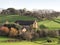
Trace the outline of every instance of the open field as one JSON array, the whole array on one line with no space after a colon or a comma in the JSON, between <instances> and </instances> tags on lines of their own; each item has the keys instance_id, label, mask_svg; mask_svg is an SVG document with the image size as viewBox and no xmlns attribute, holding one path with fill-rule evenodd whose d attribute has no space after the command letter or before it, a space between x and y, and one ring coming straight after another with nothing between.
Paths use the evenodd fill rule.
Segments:
<instances>
[{"instance_id":1,"label":"open field","mask_svg":"<svg viewBox=\"0 0 60 45\"><path fill-rule=\"evenodd\" d=\"M45 26L50 30L55 30L60 29L60 17L55 18L57 19L51 20L46 20L38 22L39 25L43 24Z\"/></svg>"},{"instance_id":2,"label":"open field","mask_svg":"<svg viewBox=\"0 0 60 45\"><path fill-rule=\"evenodd\" d=\"M39 39L38 39L34 41L30 42L32 41L25 41L13 42L0 42L0 45L60 45L58 43L58 39L56 38L49 38L53 41L50 43L47 42L47 38L41 38ZM6 38L2 37L0 37L0 41L4 41L9 39L5 37Z\"/></svg>"},{"instance_id":3,"label":"open field","mask_svg":"<svg viewBox=\"0 0 60 45\"><path fill-rule=\"evenodd\" d=\"M49 30L60 29L60 23L56 22L52 20L46 20L44 21L38 22L39 25L44 24L42 25L46 26Z\"/></svg>"},{"instance_id":4,"label":"open field","mask_svg":"<svg viewBox=\"0 0 60 45\"><path fill-rule=\"evenodd\" d=\"M17 20L37 20L37 18L29 17L30 16L25 16L13 15L5 15L7 16L3 15L1 16L0 14L0 24L4 23L8 20L10 22L15 22ZM51 30L56 29L60 29L60 18L59 17L54 20L49 20L39 21L38 24L39 25L43 24L44 25L49 29Z\"/></svg>"},{"instance_id":5,"label":"open field","mask_svg":"<svg viewBox=\"0 0 60 45\"><path fill-rule=\"evenodd\" d=\"M4 16L0 16L0 23L3 23L7 21L11 22L15 22L17 20L36 20L36 18L31 17L27 16L23 16L15 15L8 15Z\"/></svg>"},{"instance_id":6,"label":"open field","mask_svg":"<svg viewBox=\"0 0 60 45\"><path fill-rule=\"evenodd\" d=\"M23 41L21 42L12 42L8 43L10 42L4 43L0 43L0 45L60 45L60 44L51 43L47 43L39 44L32 42Z\"/></svg>"}]
</instances>

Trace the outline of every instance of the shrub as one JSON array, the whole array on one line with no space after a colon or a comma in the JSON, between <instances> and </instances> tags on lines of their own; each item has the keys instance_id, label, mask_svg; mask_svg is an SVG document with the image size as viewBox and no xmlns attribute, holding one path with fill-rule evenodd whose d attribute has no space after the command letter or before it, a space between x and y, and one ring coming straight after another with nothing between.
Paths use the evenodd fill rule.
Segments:
<instances>
[{"instance_id":1,"label":"shrub","mask_svg":"<svg viewBox=\"0 0 60 45\"><path fill-rule=\"evenodd\" d=\"M32 40L33 37L30 32L27 32L23 33L22 37L23 35L23 39L28 40Z\"/></svg>"},{"instance_id":2,"label":"shrub","mask_svg":"<svg viewBox=\"0 0 60 45\"><path fill-rule=\"evenodd\" d=\"M40 29L46 29L47 27L45 25L41 24L40 27Z\"/></svg>"},{"instance_id":3,"label":"shrub","mask_svg":"<svg viewBox=\"0 0 60 45\"><path fill-rule=\"evenodd\" d=\"M13 37L17 36L18 32L15 28L11 28L10 33L9 31L9 36L12 37Z\"/></svg>"},{"instance_id":4,"label":"shrub","mask_svg":"<svg viewBox=\"0 0 60 45\"><path fill-rule=\"evenodd\" d=\"M47 29L43 29L41 30L37 30L37 34L38 32L39 37L44 37L48 36L48 30Z\"/></svg>"},{"instance_id":5,"label":"shrub","mask_svg":"<svg viewBox=\"0 0 60 45\"><path fill-rule=\"evenodd\" d=\"M27 40L31 41L39 37L40 36L36 33L38 32L32 31L30 31L22 32L20 29L18 38L23 40Z\"/></svg>"},{"instance_id":6,"label":"shrub","mask_svg":"<svg viewBox=\"0 0 60 45\"><path fill-rule=\"evenodd\" d=\"M49 43L53 41L49 38L51 37L47 37L47 42Z\"/></svg>"},{"instance_id":7,"label":"shrub","mask_svg":"<svg viewBox=\"0 0 60 45\"><path fill-rule=\"evenodd\" d=\"M52 37L56 37L59 36L59 31L57 30L49 30L48 32L48 36Z\"/></svg>"},{"instance_id":8,"label":"shrub","mask_svg":"<svg viewBox=\"0 0 60 45\"><path fill-rule=\"evenodd\" d=\"M2 26L0 29L2 31L6 33L9 33L9 31L8 27Z\"/></svg>"},{"instance_id":9,"label":"shrub","mask_svg":"<svg viewBox=\"0 0 60 45\"><path fill-rule=\"evenodd\" d=\"M17 28L15 24L5 24L2 26L8 27L10 29L12 27L18 30L18 26Z\"/></svg>"}]
</instances>

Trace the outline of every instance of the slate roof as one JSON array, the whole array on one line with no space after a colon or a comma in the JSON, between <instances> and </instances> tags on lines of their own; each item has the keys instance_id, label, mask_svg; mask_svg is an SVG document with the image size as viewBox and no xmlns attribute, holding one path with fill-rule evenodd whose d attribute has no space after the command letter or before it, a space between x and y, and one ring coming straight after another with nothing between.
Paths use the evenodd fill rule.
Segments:
<instances>
[{"instance_id":1,"label":"slate roof","mask_svg":"<svg viewBox=\"0 0 60 45\"><path fill-rule=\"evenodd\" d=\"M18 20L14 23L17 23L21 25L30 25L34 23L34 21L28 21Z\"/></svg>"}]
</instances>

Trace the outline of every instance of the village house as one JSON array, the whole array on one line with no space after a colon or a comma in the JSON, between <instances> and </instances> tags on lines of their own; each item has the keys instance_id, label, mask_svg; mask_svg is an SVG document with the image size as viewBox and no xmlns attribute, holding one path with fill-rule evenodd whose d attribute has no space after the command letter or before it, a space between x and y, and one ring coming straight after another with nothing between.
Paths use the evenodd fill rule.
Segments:
<instances>
[{"instance_id":1,"label":"village house","mask_svg":"<svg viewBox=\"0 0 60 45\"><path fill-rule=\"evenodd\" d=\"M38 27L37 21L36 20L32 21L28 21L18 20L14 23L16 23L20 25L24 27L22 28L33 28L37 29Z\"/></svg>"}]
</instances>

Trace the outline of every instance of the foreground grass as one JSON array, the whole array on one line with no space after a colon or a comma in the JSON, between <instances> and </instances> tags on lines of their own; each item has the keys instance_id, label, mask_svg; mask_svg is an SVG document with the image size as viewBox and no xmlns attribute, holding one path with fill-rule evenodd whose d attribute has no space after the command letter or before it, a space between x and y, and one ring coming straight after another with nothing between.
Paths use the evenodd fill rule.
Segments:
<instances>
[{"instance_id":1,"label":"foreground grass","mask_svg":"<svg viewBox=\"0 0 60 45\"><path fill-rule=\"evenodd\" d=\"M24 40L17 42L0 42L0 45L60 45L58 43L58 39L56 38L49 38L53 41L50 43L47 42L47 38L40 38L38 39L37 39L31 42L32 41L24 41ZM11 38L4 37L0 37L0 41L4 40L4 41L9 39Z\"/></svg>"},{"instance_id":2,"label":"foreground grass","mask_svg":"<svg viewBox=\"0 0 60 45\"><path fill-rule=\"evenodd\" d=\"M39 45L41 44L37 44L32 42L24 41L20 41L22 42L12 42L8 43L10 42L4 43L0 43L2 45Z\"/></svg>"},{"instance_id":3,"label":"foreground grass","mask_svg":"<svg viewBox=\"0 0 60 45\"><path fill-rule=\"evenodd\" d=\"M41 44L32 42L22 41L20 42L10 42L4 43L0 43L0 45L60 45L60 44L50 43L45 43Z\"/></svg>"}]
</instances>

